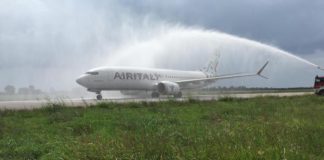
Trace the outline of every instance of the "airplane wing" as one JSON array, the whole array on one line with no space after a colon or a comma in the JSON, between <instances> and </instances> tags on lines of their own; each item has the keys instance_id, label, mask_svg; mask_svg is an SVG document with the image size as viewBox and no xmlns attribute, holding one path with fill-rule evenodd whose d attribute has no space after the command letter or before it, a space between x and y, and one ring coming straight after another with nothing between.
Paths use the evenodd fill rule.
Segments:
<instances>
[{"instance_id":1,"label":"airplane wing","mask_svg":"<svg viewBox=\"0 0 324 160\"><path fill-rule=\"evenodd\" d=\"M259 76L263 78L268 79L268 78L262 75L262 73L268 64L269 62L268 60L263 67L258 70L258 72L254 73L246 73L232 74L220 76L216 76L212 77L197 79L192 79L177 81L175 82L178 83L180 85L185 85L191 83L207 82L211 82L223 79L229 79L243 77Z\"/></svg>"}]
</instances>

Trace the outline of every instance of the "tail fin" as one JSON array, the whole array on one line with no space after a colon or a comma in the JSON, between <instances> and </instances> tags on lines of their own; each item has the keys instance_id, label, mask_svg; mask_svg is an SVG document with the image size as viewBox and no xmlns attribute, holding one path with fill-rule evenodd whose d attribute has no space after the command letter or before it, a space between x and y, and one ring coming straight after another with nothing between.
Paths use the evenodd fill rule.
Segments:
<instances>
[{"instance_id":1,"label":"tail fin","mask_svg":"<svg viewBox=\"0 0 324 160\"><path fill-rule=\"evenodd\" d=\"M220 55L220 51L216 51L215 54L214 53L212 57L209 61L206 66L201 69L201 71L205 73L208 77L211 77L216 76L219 62L221 54Z\"/></svg>"}]
</instances>

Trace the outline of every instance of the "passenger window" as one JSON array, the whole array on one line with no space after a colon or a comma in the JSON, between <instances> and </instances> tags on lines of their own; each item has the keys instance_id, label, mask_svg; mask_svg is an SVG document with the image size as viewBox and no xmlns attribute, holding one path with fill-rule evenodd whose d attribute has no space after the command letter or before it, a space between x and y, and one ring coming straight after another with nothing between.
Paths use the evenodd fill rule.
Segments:
<instances>
[{"instance_id":1,"label":"passenger window","mask_svg":"<svg viewBox=\"0 0 324 160\"><path fill-rule=\"evenodd\" d=\"M100 73L98 72L86 72L86 74L93 75L98 75Z\"/></svg>"}]
</instances>

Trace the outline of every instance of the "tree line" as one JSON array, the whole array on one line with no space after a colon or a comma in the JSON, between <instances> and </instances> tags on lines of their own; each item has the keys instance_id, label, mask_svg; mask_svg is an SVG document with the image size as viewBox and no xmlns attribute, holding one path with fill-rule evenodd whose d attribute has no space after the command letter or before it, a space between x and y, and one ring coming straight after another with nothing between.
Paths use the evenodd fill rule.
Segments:
<instances>
[{"instance_id":1,"label":"tree line","mask_svg":"<svg viewBox=\"0 0 324 160\"><path fill-rule=\"evenodd\" d=\"M15 86L11 85L8 85L4 87L4 93L1 94L11 95L20 94L24 95L31 94L40 94L44 93L39 89L37 89L32 85L27 86L29 87L23 87L18 89L17 90Z\"/></svg>"}]
</instances>

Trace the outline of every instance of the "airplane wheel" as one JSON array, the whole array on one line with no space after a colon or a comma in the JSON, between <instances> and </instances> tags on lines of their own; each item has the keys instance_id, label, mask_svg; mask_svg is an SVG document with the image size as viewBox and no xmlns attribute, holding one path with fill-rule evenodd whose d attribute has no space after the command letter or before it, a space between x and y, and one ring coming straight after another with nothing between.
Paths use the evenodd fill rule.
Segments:
<instances>
[{"instance_id":1,"label":"airplane wheel","mask_svg":"<svg viewBox=\"0 0 324 160\"><path fill-rule=\"evenodd\" d=\"M99 94L98 96L97 94L97 98L96 96L97 100L102 100L102 95Z\"/></svg>"},{"instance_id":2,"label":"airplane wheel","mask_svg":"<svg viewBox=\"0 0 324 160\"><path fill-rule=\"evenodd\" d=\"M173 96L176 98L181 98L182 96L182 92L180 92L176 94Z\"/></svg>"},{"instance_id":3,"label":"airplane wheel","mask_svg":"<svg viewBox=\"0 0 324 160\"><path fill-rule=\"evenodd\" d=\"M151 96L153 97L151 98L159 98L160 94L157 92L153 92Z\"/></svg>"}]
</instances>

